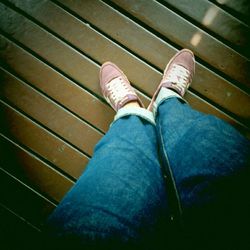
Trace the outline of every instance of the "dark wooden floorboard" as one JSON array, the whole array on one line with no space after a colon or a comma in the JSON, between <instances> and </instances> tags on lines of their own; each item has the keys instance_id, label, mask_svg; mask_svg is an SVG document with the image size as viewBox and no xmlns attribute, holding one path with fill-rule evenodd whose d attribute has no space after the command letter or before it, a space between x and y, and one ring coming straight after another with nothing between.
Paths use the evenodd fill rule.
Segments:
<instances>
[{"instance_id":1,"label":"dark wooden floorboard","mask_svg":"<svg viewBox=\"0 0 250 250\"><path fill-rule=\"evenodd\" d=\"M179 13L190 19L203 28L225 42L240 52L249 56L248 45L250 41L249 30L249 26L244 23L216 5L212 3L207 0L202 0L198 1L194 0L180 0L176 1L174 0L163 0L162 3L167 5L171 7Z\"/></svg>"},{"instance_id":2,"label":"dark wooden floorboard","mask_svg":"<svg viewBox=\"0 0 250 250\"><path fill-rule=\"evenodd\" d=\"M41 157L46 161L53 165L58 169L75 179L76 179L80 176L88 162L89 158L85 155L71 146L66 142L62 140L27 117L15 109L4 102L0 100L0 120L2 121L2 125L0 131L3 135L20 144L24 146Z\"/></svg>"},{"instance_id":3,"label":"dark wooden floorboard","mask_svg":"<svg viewBox=\"0 0 250 250\"><path fill-rule=\"evenodd\" d=\"M115 0L88 0L80 1L76 0L28 1L10 0L0 2L0 55L2 59L0 69L1 80L0 89L0 214L2 222L0 228L1 246L15 249L17 245L9 241L15 238L15 243L28 249L30 243L39 241L39 232L49 215L83 172L92 155L96 144L108 130L115 113L102 97L98 77L100 66L104 61L113 61L125 72L143 102L147 106L162 76L163 71L168 61L179 49L186 47L193 50L197 58L195 79L185 97L192 107L207 114L212 114L230 123L250 138L250 69L248 44L250 40L248 11L250 4L245 0L232 0L223 2L212 0L177 0L154 0L150 1L138 0L125 1ZM33 237L33 241L29 241L29 237Z\"/></svg>"},{"instance_id":4,"label":"dark wooden floorboard","mask_svg":"<svg viewBox=\"0 0 250 250\"><path fill-rule=\"evenodd\" d=\"M22 218L6 207L0 204L0 217L1 221L0 228L1 235L0 236L1 245L1 249L5 250L28 249L33 249L35 244L36 246L41 239L40 236L40 231L29 223L23 218Z\"/></svg>"},{"instance_id":5,"label":"dark wooden floorboard","mask_svg":"<svg viewBox=\"0 0 250 250\"><path fill-rule=\"evenodd\" d=\"M114 0L115 3L147 25L149 26L173 42L178 44L179 46L186 47L193 50L198 57L205 61L213 67L227 75L233 79L245 85L249 88L250 86L250 74L249 70L250 66L249 60L232 49L222 43L194 25L155 1L134 0L130 1Z\"/></svg>"},{"instance_id":6,"label":"dark wooden floorboard","mask_svg":"<svg viewBox=\"0 0 250 250\"><path fill-rule=\"evenodd\" d=\"M8 67L15 71L19 76L27 80L31 84L67 108L72 112L104 132L108 130L110 124L113 119L114 111L106 104L101 101L96 97L78 85L32 55L14 43L1 36L2 43L3 41L7 47L1 54L1 55Z\"/></svg>"},{"instance_id":7,"label":"dark wooden floorboard","mask_svg":"<svg viewBox=\"0 0 250 250\"><path fill-rule=\"evenodd\" d=\"M4 80L4 84L1 84L1 97L12 105L16 106L28 115L54 132L61 137L65 138L69 142L87 154L92 155L95 144L100 140L103 135L95 129L84 122L43 95L10 73L4 70L3 69L1 74ZM84 143L84 141L88 141L88 143Z\"/></svg>"},{"instance_id":8,"label":"dark wooden floorboard","mask_svg":"<svg viewBox=\"0 0 250 250\"><path fill-rule=\"evenodd\" d=\"M120 43L132 50L148 61L152 63L163 71L169 59L176 53L176 49L167 44L146 30L122 15L119 14L104 3L97 1L88 1L83 3L71 2L67 2L63 3L69 7L84 19L88 20L104 32L116 39ZM244 122L249 123L250 112L247 107L250 105L250 100L249 95L223 78L219 76L199 63L196 64L196 75L191 88L195 90L195 92L207 97L208 99L234 114L241 117ZM161 72L156 72L157 76L154 78L145 72L145 78L140 78L141 74L138 74L137 67L129 68L125 61L116 60L116 57L112 60L122 67L128 75L129 79L136 82L136 83L143 80L144 89L152 88L147 91L151 97L154 92L161 77ZM128 39L128 37L133 37L133 39ZM245 104L241 105L241 100ZM110 57L112 58L112 53L110 53ZM106 22L103 20L111 20ZM133 75L138 78L133 78ZM118 51L114 54L117 55Z\"/></svg>"},{"instance_id":9,"label":"dark wooden floorboard","mask_svg":"<svg viewBox=\"0 0 250 250\"><path fill-rule=\"evenodd\" d=\"M72 186L74 182L61 174L26 150L9 139L5 137L0 135L0 139L1 151L0 155L1 157L1 164L2 168L12 175L38 192L49 198L49 199L59 203L65 194Z\"/></svg>"},{"instance_id":10,"label":"dark wooden floorboard","mask_svg":"<svg viewBox=\"0 0 250 250\"><path fill-rule=\"evenodd\" d=\"M1 168L0 169L0 178L1 184L5 189L1 188L0 195L1 199L1 203L25 219L36 227L41 228L49 215L55 208L56 204L50 201L40 194L36 192L16 178Z\"/></svg>"}]
</instances>

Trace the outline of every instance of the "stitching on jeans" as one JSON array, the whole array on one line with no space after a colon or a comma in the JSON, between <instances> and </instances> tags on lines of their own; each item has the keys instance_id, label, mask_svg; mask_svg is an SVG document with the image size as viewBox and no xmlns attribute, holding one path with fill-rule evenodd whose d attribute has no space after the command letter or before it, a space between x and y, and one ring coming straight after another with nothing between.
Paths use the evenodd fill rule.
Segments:
<instances>
[{"instance_id":1,"label":"stitching on jeans","mask_svg":"<svg viewBox=\"0 0 250 250\"><path fill-rule=\"evenodd\" d=\"M174 190L175 198L176 196L176 201L178 209L179 217L179 221L181 226L183 225L182 220L182 209L180 200L178 191L176 186L175 181L170 165L167 153L164 146L164 141L162 135L162 129L160 123L157 123L160 125L158 125L159 127L160 145L162 148L163 153L167 162L167 165L165 170L169 173L172 186Z\"/></svg>"}]
</instances>

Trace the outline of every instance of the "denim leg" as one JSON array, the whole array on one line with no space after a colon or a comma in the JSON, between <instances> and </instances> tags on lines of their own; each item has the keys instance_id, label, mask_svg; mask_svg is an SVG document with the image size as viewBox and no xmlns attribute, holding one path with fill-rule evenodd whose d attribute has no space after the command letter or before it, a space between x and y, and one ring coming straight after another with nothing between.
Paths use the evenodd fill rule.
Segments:
<instances>
[{"instance_id":1,"label":"denim leg","mask_svg":"<svg viewBox=\"0 0 250 250\"><path fill-rule=\"evenodd\" d=\"M162 156L170 166L170 173L173 177L179 198L181 208L184 230L188 234L187 238L192 239L191 248L195 250L195 243L198 249L247 249L245 244L249 244L249 239L250 189L249 166L250 145L249 141L230 125L219 119L213 116L204 114L194 110L187 104L174 97L163 101L158 107L156 121L159 140L162 144L163 152ZM231 244L235 244L236 248Z\"/></svg>"},{"instance_id":2,"label":"denim leg","mask_svg":"<svg viewBox=\"0 0 250 250\"><path fill-rule=\"evenodd\" d=\"M67 194L51 216L48 221L48 226L50 233L60 241L64 238L63 245L68 244L75 246L87 246L87 249L107 249L114 249L121 248L122 244L125 248L132 243L139 247L143 244L156 240L157 230L159 231L167 210L167 203L165 186L158 160L157 149L157 142L155 126L150 123L146 120L134 115L128 115L120 118L113 123L110 129L107 133L96 146L94 154L85 171L74 186Z\"/></svg>"}]
</instances>

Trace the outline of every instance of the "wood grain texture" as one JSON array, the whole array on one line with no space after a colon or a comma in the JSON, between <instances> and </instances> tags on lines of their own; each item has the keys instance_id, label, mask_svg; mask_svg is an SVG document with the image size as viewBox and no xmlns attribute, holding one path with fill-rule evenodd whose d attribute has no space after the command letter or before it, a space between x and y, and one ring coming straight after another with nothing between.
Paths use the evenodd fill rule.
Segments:
<instances>
[{"instance_id":1,"label":"wood grain texture","mask_svg":"<svg viewBox=\"0 0 250 250\"><path fill-rule=\"evenodd\" d=\"M76 179L81 175L85 168L88 162L89 158L85 155L79 151L72 147L67 143L56 136L13 108L4 102L0 100L0 119L2 122L0 130L1 133L11 139L11 140L23 145L40 156L45 160L49 162L58 169Z\"/></svg>"},{"instance_id":2,"label":"wood grain texture","mask_svg":"<svg viewBox=\"0 0 250 250\"><path fill-rule=\"evenodd\" d=\"M34 227L23 218L19 216L12 211L6 207L0 204L0 217L1 221L0 228L1 235L0 233L1 248L4 249L14 250L15 249L32 249L34 246L34 244L38 244L41 239L40 231L36 228Z\"/></svg>"},{"instance_id":3,"label":"wood grain texture","mask_svg":"<svg viewBox=\"0 0 250 250\"><path fill-rule=\"evenodd\" d=\"M249 60L202 30L162 5L155 1L150 1L136 0L126 1L114 0L113 2L117 4L126 11L140 20L144 23L163 35L173 42L180 46L188 48L194 51L197 56L228 76L249 87L250 87L250 64ZM192 42L195 36L199 37L199 42Z\"/></svg>"},{"instance_id":4,"label":"wood grain texture","mask_svg":"<svg viewBox=\"0 0 250 250\"><path fill-rule=\"evenodd\" d=\"M168 61L175 54L177 50L140 26L111 8L107 5L99 1L85 1L83 4L76 1L61 1L66 6L79 15L90 22L125 46L132 50L141 57L152 63L163 71ZM244 91L240 89L202 65L198 63L196 65L196 73L191 88L220 106L240 117L247 124L249 124L250 114L248 107L250 104L250 96ZM143 89L150 89L146 92L151 96L156 88L161 78L161 72L158 73L159 76L152 79L152 75L148 76L147 71L144 72L143 76L144 84ZM135 66L133 71L125 71L131 74L139 75ZM146 82L148 78L151 79L151 83Z\"/></svg>"},{"instance_id":5,"label":"wood grain texture","mask_svg":"<svg viewBox=\"0 0 250 250\"><path fill-rule=\"evenodd\" d=\"M115 113L109 106L98 99L98 98L79 86L72 81L50 67L17 45L2 36L0 39L5 45L5 49L0 52L2 57L5 61L5 63L21 77L28 81L33 86L37 88L47 95L49 96L77 115L104 132L108 130L109 126L113 119Z\"/></svg>"},{"instance_id":6,"label":"wood grain texture","mask_svg":"<svg viewBox=\"0 0 250 250\"><path fill-rule=\"evenodd\" d=\"M248 0L229 0L225 1L213 0L209 0L219 5L220 7L233 14L234 16L239 18L249 25L250 23L249 17L250 9L250 4Z\"/></svg>"},{"instance_id":7,"label":"wood grain texture","mask_svg":"<svg viewBox=\"0 0 250 250\"><path fill-rule=\"evenodd\" d=\"M13 211L18 214L37 227L40 228L43 226L50 213L55 209L56 205L38 193L33 190L29 187L16 178L11 175L7 172L0 168L0 179L1 185L5 188L1 188L0 192L1 202L3 204ZM5 191L8 190L8 192Z\"/></svg>"},{"instance_id":8,"label":"wood grain texture","mask_svg":"<svg viewBox=\"0 0 250 250\"><path fill-rule=\"evenodd\" d=\"M0 154L1 158L1 165L3 169L4 169L13 176L14 176L33 189L49 198L57 203L59 203L68 190L73 186L74 182L70 180L33 155L23 148L5 137L0 135L0 140L1 150Z\"/></svg>"},{"instance_id":9,"label":"wood grain texture","mask_svg":"<svg viewBox=\"0 0 250 250\"><path fill-rule=\"evenodd\" d=\"M244 23L230 14L225 11L207 0L202 0L198 1L194 0L177 0L179 1L171 0L163 0L162 2L167 4L172 7L176 9L186 16L199 23L203 27L227 41L233 46L239 50L244 53L249 57L250 56L248 48L248 45L250 41L249 31L249 27Z\"/></svg>"},{"instance_id":10,"label":"wood grain texture","mask_svg":"<svg viewBox=\"0 0 250 250\"><path fill-rule=\"evenodd\" d=\"M101 139L103 135L95 129L87 124L83 121L58 105L51 100L8 72L2 69L1 74L3 78L3 82L0 87L0 92L1 98L5 100L15 106L16 106L28 115L51 130L59 136L63 138L70 143L87 154L92 155L95 144Z\"/></svg>"},{"instance_id":11,"label":"wood grain texture","mask_svg":"<svg viewBox=\"0 0 250 250\"><path fill-rule=\"evenodd\" d=\"M108 130L115 113L102 96L98 77L100 66L104 61L112 61L118 65L128 77L143 102L147 106L162 77L162 73L169 59L182 47L193 49L197 58L195 79L185 97L192 107L205 113L214 115L230 123L250 138L250 84L249 79L250 71L247 47L249 40L249 25L243 20L246 14L242 8L246 0L229 0L223 5L208 0L190 1L155 0L149 1L138 0L122 1L79 0L31 1L8 0L0 2L0 55L2 60L0 70L1 81L0 88L0 181L1 185L0 202L0 215L5 216L10 223L28 234L27 222L33 228L41 229L48 216L83 172L92 155L96 144ZM17 231L9 230L7 223L6 236ZM20 218L26 220L26 224L20 224ZM204 19L208 13L213 20Z\"/></svg>"}]
</instances>

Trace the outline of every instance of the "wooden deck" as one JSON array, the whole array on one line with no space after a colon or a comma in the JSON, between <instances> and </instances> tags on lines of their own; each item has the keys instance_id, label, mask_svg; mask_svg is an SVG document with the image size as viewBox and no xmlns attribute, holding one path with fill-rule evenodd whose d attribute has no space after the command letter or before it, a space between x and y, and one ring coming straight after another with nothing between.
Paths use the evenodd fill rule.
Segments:
<instances>
[{"instance_id":1,"label":"wooden deck","mask_svg":"<svg viewBox=\"0 0 250 250\"><path fill-rule=\"evenodd\" d=\"M125 72L145 104L147 105L159 82L166 63L180 49L185 47L193 50L196 56L196 75L186 98L193 107L203 112L215 115L230 123L250 138L250 80L249 19L247 15L250 11L248 0L162 0L158 1L142 0L122 0L106 1L88 0L30 1L10 0L0 4L1 12L1 61L0 122L0 171L1 194L0 198L1 232L1 249L9 249L22 246L26 249L36 241L44 221L81 174L92 155L94 146L102 137L108 129L114 115L113 111L104 101L99 88L98 75L100 65L107 60L112 61L121 67Z\"/></svg>"}]
</instances>

